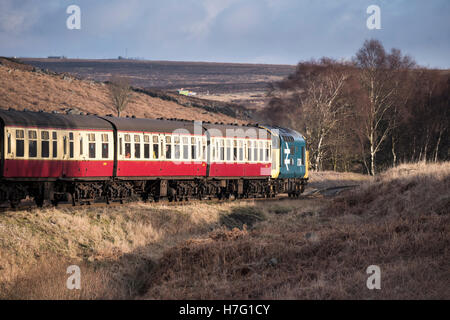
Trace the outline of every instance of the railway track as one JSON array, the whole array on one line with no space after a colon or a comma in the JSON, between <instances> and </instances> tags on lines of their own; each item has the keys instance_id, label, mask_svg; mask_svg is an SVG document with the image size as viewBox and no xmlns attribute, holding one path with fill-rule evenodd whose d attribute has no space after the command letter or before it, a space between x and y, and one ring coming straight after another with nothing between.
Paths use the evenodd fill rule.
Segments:
<instances>
[{"instance_id":1,"label":"railway track","mask_svg":"<svg viewBox=\"0 0 450 320\"><path fill-rule=\"evenodd\" d=\"M282 194L278 196L273 198L251 198L229 199L224 199L220 200L216 198L212 199L193 199L178 201L169 201L165 199L162 199L157 202L152 201L144 202L140 200L138 201L114 202L109 203L100 201L89 204L74 205L70 203L59 203L55 206L50 205L39 207L31 201L24 201L18 206L14 208L8 207L0 207L0 212L30 211L35 209L56 208L68 208L79 209L84 208L107 207L112 207L126 205L136 203L158 204L162 204L172 206L188 205L196 203L208 203L212 204L219 203L244 202L261 201L266 201L272 202L286 200L292 200L295 198L289 198L286 194Z\"/></svg>"},{"instance_id":2,"label":"railway track","mask_svg":"<svg viewBox=\"0 0 450 320\"><path fill-rule=\"evenodd\" d=\"M286 201L310 198L337 196L340 192L358 187L360 185L346 185L344 186L339 186L320 189L314 189L308 190L299 197L301 198L292 198L285 194L279 194L278 196L271 198L266 198L262 197L258 198L219 199L215 198L211 199L193 199L177 201L170 201L166 199L162 199L157 202L152 201L147 202L143 202L140 200L136 201L114 202L107 203L101 201L88 204L74 205L70 203L60 203L56 206L46 205L48 206L39 207L30 200L24 201L16 208L6 207L0 207L0 212L29 211L36 209L57 207L60 208L71 208L76 209L101 207L110 206L108 207L118 206L136 203L161 204L172 206L189 205L195 203L208 203L212 204L217 203L244 202L269 202Z\"/></svg>"}]
</instances>

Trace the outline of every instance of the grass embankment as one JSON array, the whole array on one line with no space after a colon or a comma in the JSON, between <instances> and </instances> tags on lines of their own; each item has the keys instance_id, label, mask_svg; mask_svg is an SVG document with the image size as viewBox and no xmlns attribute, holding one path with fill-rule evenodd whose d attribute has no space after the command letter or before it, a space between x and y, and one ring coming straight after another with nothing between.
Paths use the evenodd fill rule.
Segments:
<instances>
[{"instance_id":1,"label":"grass embankment","mask_svg":"<svg viewBox=\"0 0 450 320\"><path fill-rule=\"evenodd\" d=\"M0 216L1 298L65 298L214 299L264 299L319 299L450 298L448 286L450 235L449 211L450 203L450 163L403 165L366 182L359 188L334 198L307 197L299 200L272 202L241 202L213 204L197 203L186 206L132 204L120 207L73 210L48 209L30 212L13 212ZM71 264L79 264L82 274L82 290L66 290L66 267ZM381 290L368 290L366 268L377 264L381 269ZM335 174L324 173L310 184L337 180ZM347 184L363 182L361 176L342 175Z\"/></svg>"}]
</instances>

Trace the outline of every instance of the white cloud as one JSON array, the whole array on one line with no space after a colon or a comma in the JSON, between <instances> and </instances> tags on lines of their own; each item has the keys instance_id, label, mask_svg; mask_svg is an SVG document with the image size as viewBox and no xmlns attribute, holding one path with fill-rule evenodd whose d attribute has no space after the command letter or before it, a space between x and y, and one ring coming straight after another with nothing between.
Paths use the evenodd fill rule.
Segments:
<instances>
[{"instance_id":1,"label":"white cloud","mask_svg":"<svg viewBox=\"0 0 450 320\"><path fill-rule=\"evenodd\" d=\"M237 2L237 0L203 0L201 5L204 12L204 18L189 25L185 28L185 32L187 32L190 38L204 38L209 35L211 27L215 21L218 15L233 4Z\"/></svg>"},{"instance_id":2,"label":"white cloud","mask_svg":"<svg viewBox=\"0 0 450 320\"><path fill-rule=\"evenodd\" d=\"M30 2L26 2L22 3L17 7L17 2L12 0L2 0L0 3L0 33L15 34L19 34L28 30L32 28L39 20L41 14L36 5L32 5Z\"/></svg>"}]
</instances>

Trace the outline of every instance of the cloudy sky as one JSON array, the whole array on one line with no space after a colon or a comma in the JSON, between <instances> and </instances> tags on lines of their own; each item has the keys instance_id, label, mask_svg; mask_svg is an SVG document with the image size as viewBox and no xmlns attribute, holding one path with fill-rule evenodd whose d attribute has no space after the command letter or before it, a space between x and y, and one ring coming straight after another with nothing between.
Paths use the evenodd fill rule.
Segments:
<instances>
[{"instance_id":1,"label":"cloudy sky","mask_svg":"<svg viewBox=\"0 0 450 320\"><path fill-rule=\"evenodd\" d=\"M387 49L396 47L415 58L419 64L430 67L450 68L450 0L222 0L45 0L0 0L0 56L45 57L51 55L65 55L72 58L115 58L120 55L155 60L204 61L295 64L300 61L327 56L336 58L350 59L366 38L380 39ZM67 7L74 4L81 8L81 30L70 30L66 27ZM381 7L381 30L369 30L366 25L368 5L374 5Z\"/></svg>"}]
</instances>

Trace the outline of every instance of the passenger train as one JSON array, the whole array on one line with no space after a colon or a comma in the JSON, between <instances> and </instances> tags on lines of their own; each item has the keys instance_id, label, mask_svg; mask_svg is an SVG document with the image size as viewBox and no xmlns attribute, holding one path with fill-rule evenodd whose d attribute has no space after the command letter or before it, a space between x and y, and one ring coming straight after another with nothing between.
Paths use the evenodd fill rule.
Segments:
<instances>
[{"instance_id":1,"label":"passenger train","mask_svg":"<svg viewBox=\"0 0 450 320\"><path fill-rule=\"evenodd\" d=\"M216 197L220 199L230 198L273 197L280 192L296 198L303 192L308 179L308 156L304 137L294 130L273 126L228 124L170 119L141 119L133 117L121 117L20 111L0 109L0 203L16 207L24 199L34 200L38 206L68 202L74 205L140 199L157 201L162 198L175 201Z\"/></svg>"}]
</instances>

